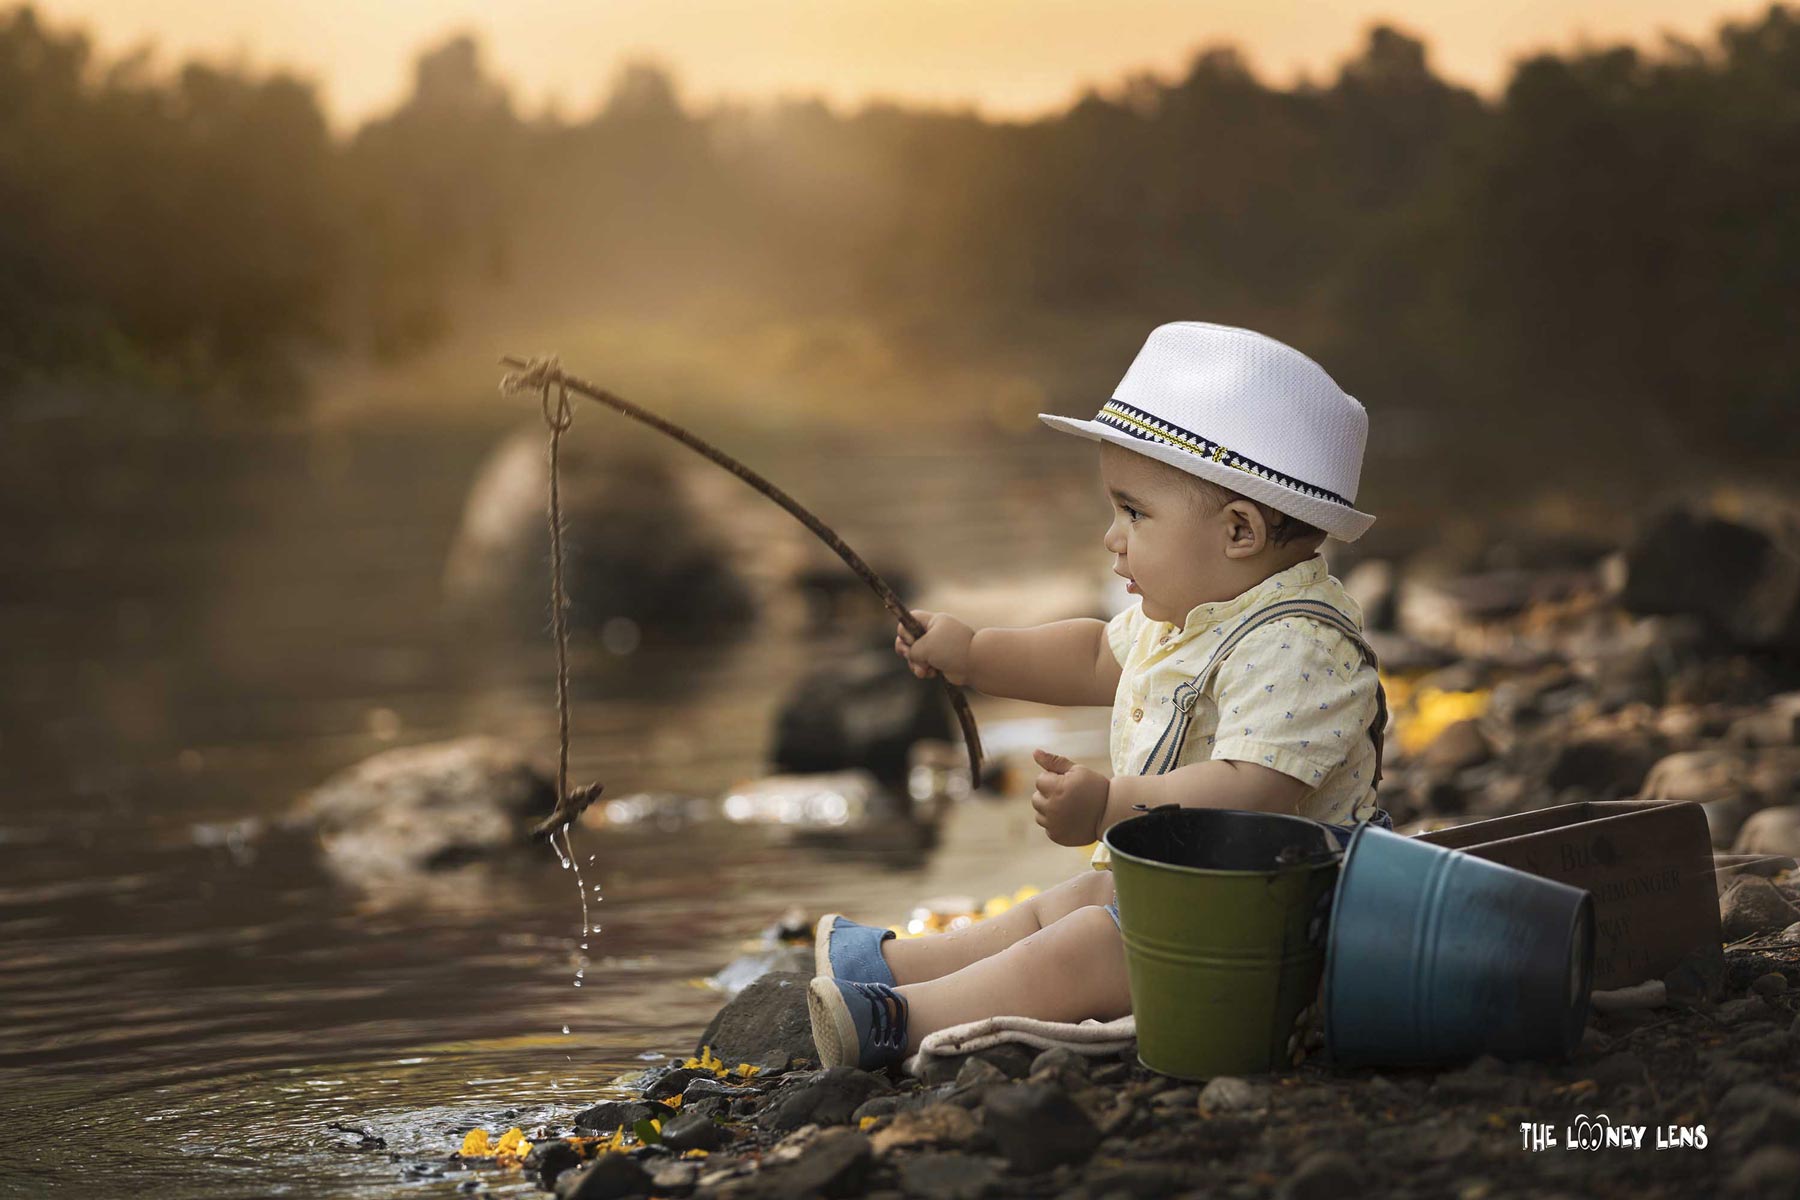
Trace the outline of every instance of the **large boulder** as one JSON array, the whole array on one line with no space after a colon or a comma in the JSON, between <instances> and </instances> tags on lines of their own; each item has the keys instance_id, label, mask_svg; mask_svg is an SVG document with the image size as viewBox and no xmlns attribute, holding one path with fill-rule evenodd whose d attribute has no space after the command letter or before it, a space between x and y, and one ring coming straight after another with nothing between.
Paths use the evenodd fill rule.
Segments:
<instances>
[{"instance_id":1,"label":"large boulder","mask_svg":"<svg viewBox=\"0 0 1800 1200\"><path fill-rule=\"evenodd\" d=\"M1644 522L1624 551L1624 578L1619 600L1627 610L1642 614L1693 614L1704 618L1721 632L1744 646L1800 648L1800 555L1766 531L1692 507L1677 505L1656 513Z\"/></svg>"},{"instance_id":2,"label":"large boulder","mask_svg":"<svg viewBox=\"0 0 1800 1200\"><path fill-rule=\"evenodd\" d=\"M783 702L776 723L771 757L776 770L788 773L833 772L862 766L888 787L906 795L910 749L922 739L949 741L957 732L939 681L915 678L904 660L887 648L890 637L878 648L832 660L803 677Z\"/></svg>"},{"instance_id":3,"label":"large boulder","mask_svg":"<svg viewBox=\"0 0 1800 1200\"><path fill-rule=\"evenodd\" d=\"M1800 857L1800 806L1785 805L1756 811L1743 824L1732 847L1733 853Z\"/></svg>"},{"instance_id":4,"label":"large boulder","mask_svg":"<svg viewBox=\"0 0 1800 1200\"><path fill-rule=\"evenodd\" d=\"M744 1062L784 1069L797 1060L816 1060L817 1054L812 1037L807 1001L807 986L812 976L805 972L779 972L768 974L747 986L714 1016L696 1046L695 1055L708 1046L716 1057L730 1064Z\"/></svg>"},{"instance_id":5,"label":"large boulder","mask_svg":"<svg viewBox=\"0 0 1800 1200\"><path fill-rule=\"evenodd\" d=\"M1737 748L1714 747L1671 754L1657 761L1645 778L1639 797L1645 800L1700 803L1705 808L1714 843L1721 846L1731 845L1749 816L1763 808L1784 805L1798 798L1794 785L1800 774L1800 747Z\"/></svg>"},{"instance_id":6,"label":"large boulder","mask_svg":"<svg viewBox=\"0 0 1800 1200\"><path fill-rule=\"evenodd\" d=\"M579 421L560 448L560 495L564 526L565 583L571 629L597 631L614 652L628 653L640 638L667 634L689 639L738 631L756 615L757 599L743 569L738 524L765 520L764 509L793 525L774 505L757 500L742 482L679 447L657 445L655 435L644 432L628 452L606 451L603 435L581 436L585 423ZM545 429L538 425L507 438L485 461L474 480L446 564L443 589L452 617L497 625L527 637L542 637L548 608L550 547L546 513L548 478ZM721 495L720 481L733 489Z\"/></svg>"},{"instance_id":7,"label":"large boulder","mask_svg":"<svg viewBox=\"0 0 1800 1200\"><path fill-rule=\"evenodd\" d=\"M519 749L491 738L470 738L387 750L340 772L297 801L289 822L314 830L329 866L336 874L361 882L381 881L412 872L433 871L499 855L528 844L531 824L554 808L554 787Z\"/></svg>"}]
</instances>

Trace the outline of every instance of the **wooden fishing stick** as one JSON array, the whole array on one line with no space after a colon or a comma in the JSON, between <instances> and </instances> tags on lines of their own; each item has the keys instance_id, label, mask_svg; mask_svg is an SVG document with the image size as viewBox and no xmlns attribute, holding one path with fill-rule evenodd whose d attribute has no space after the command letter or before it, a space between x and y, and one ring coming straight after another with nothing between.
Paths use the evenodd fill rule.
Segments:
<instances>
[{"instance_id":1,"label":"wooden fishing stick","mask_svg":"<svg viewBox=\"0 0 1800 1200\"><path fill-rule=\"evenodd\" d=\"M688 431L604 389L563 371L555 358L526 360L511 355L501 357L501 364L518 370L503 377L502 391L509 392L540 390L551 381L610 407L681 442L732 473L792 514L835 552L878 595L888 609L915 638L925 635L925 626L911 614L891 587L852 549L832 529L763 476ZM979 788L982 751L975 720L961 689L938 674L958 719L968 753L971 788Z\"/></svg>"}]
</instances>

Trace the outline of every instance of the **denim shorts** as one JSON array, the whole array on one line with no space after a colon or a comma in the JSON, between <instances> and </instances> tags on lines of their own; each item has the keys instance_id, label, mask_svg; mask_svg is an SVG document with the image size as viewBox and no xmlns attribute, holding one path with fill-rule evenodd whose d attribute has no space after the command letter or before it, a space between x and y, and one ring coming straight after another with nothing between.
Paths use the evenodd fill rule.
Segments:
<instances>
[{"instance_id":1,"label":"denim shorts","mask_svg":"<svg viewBox=\"0 0 1800 1200\"><path fill-rule=\"evenodd\" d=\"M1327 824L1325 828L1337 838L1340 850L1346 847L1350 838L1356 829L1355 825L1344 826ZM1366 823L1391 831L1393 827L1391 816L1386 810L1379 809ZM1104 907L1117 925L1121 922L1116 897Z\"/></svg>"}]
</instances>

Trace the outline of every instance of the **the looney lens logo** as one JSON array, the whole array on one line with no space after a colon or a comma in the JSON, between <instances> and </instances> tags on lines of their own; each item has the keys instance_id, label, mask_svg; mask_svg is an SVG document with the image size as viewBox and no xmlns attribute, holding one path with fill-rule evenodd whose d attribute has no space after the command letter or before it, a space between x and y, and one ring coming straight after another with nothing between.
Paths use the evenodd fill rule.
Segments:
<instances>
[{"instance_id":1,"label":"the looney lens logo","mask_svg":"<svg viewBox=\"0 0 1800 1200\"><path fill-rule=\"evenodd\" d=\"M1593 1117L1578 1115L1569 1127L1569 1146L1573 1149L1597 1150L1607 1143L1612 1129L1611 1118L1605 1114L1598 1114ZM1615 1135L1612 1140L1615 1145L1619 1143Z\"/></svg>"}]
</instances>

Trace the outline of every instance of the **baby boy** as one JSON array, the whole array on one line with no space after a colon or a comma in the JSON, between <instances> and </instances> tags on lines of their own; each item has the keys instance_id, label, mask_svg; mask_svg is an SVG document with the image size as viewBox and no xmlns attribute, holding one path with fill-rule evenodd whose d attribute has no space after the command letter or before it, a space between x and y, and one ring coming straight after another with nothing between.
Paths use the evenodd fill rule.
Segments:
<instances>
[{"instance_id":1,"label":"baby boy","mask_svg":"<svg viewBox=\"0 0 1800 1200\"><path fill-rule=\"evenodd\" d=\"M973 628L947 614L915 611L927 632L914 640L902 627L894 645L921 678L936 675L991 695L1062 705L1111 705L1110 777L1040 748L1033 804L1038 825L1059 845L1085 846L1134 813L1165 804L1291 813L1318 820L1345 839L1358 821L1391 824L1374 803L1386 710L1374 655L1361 635L1361 609L1329 572L1319 549L1326 536L1355 541L1375 519L1354 509L1367 430L1366 412L1311 359L1263 334L1206 323L1178 322L1155 328L1111 398L1092 421L1039 414L1051 427L1099 442L1101 479L1113 517L1102 542L1138 603L1108 621L1082 617L1028 628ZM911 940L830 913L819 921L809 1007L821 1063L875 1068L899 1062L933 1031L1000 1014L1060 1022L1115 1019L1132 1011L1110 871L1093 869L965 929Z\"/></svg>"}]
</instances>

